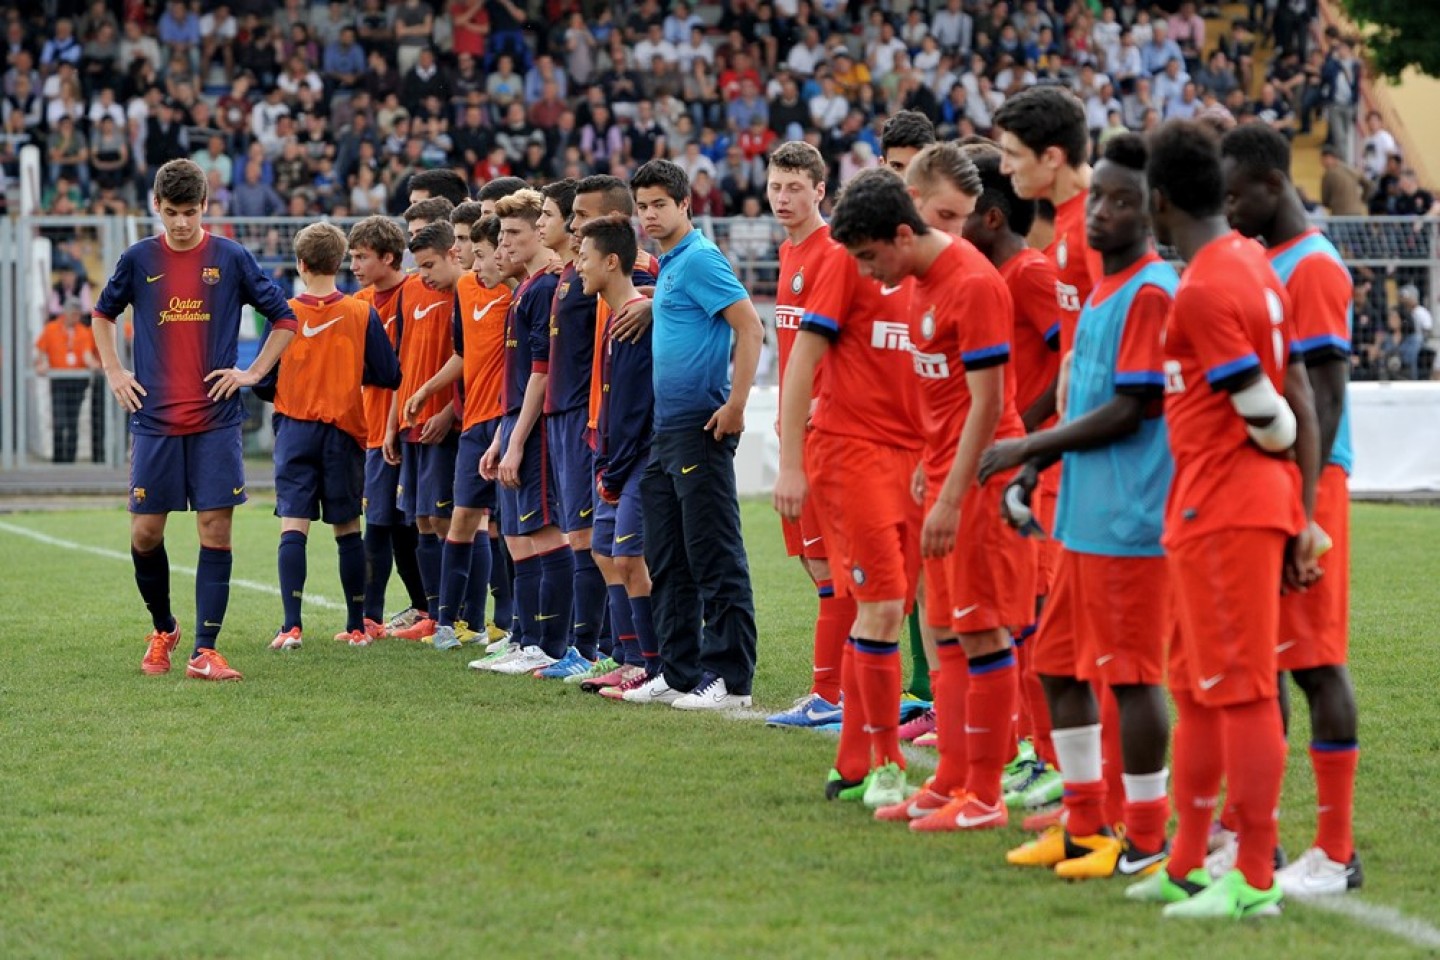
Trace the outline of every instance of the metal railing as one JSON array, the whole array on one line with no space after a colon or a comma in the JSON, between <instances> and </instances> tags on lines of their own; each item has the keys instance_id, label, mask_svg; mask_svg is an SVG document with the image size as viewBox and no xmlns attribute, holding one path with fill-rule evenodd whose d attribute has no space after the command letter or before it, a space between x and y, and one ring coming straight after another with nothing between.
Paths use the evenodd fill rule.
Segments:
<instances>
[{"instance_id":1,"label":"metal railing","mask_svg":"<svg viewBox=\"0 0 1440 960\"><path fill-rule=\"evenodd\" d=\"M122 251L137 239L158 232L158 221L150 217L0 217L0 404L0 470L51 462L54 432L47 385L32 367L35 340L49 316L51 268L59 257L70 257L84 265L93 296L98 296ZM1367 302L1357 302L1357 345L1384 328L1384 310L1394 304L1397 287L1411 283L1419 289L1421 304L1432 304L1440 291L1439 220L1406 218L1334 218L1315 222L1333 238L1350 267L1370 283ZM773 299L778 278L778 251L785 234L773 217L699 218L695 224L724 251L757 304L773 336ZM251 219L225 218L207 222L208 229L241 242L288 291L297 283L291 239L310 219L296 218ZM106 396L102 380L89 388L79 420L79 460L92 453L91 436L99 434L104 463L114 468L125 464L128 454L125 416ZM242 346L252 351L263 326L257 314L242 325ZM343 289L355 289L355 280L346 271L339 280ZM774 383L774 365L768 365L760 383ZM263 418L252 415L249 425L257 430ZM90 411L97 401L105 404L97 416ZM336 220L337 226L348 227L354 220ZM128 341L121 337L121 349L128 352Z\"/></svg>"}]
</instances>

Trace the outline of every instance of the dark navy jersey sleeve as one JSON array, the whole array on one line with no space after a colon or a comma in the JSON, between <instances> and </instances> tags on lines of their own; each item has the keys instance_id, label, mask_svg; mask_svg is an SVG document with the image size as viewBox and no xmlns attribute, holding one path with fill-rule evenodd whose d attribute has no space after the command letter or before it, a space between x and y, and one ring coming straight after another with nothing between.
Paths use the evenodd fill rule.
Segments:
<instances>
[{"instance_id":1,"label":"dark navy jersey sleeve","mask_svg":"<svg viewBox=\"0 0 1440 960\"><path fill-rule=\"evenodd\" d=\"M521 306L526 334L530 343L532 372L548 372L550 340L550 317L555 292L558 285L558 278L550 274L544 274L537 277L525 295Z\"/></svg>"},{"instance_id":2,"label":"dark navy jersey sleeve","mask_svg":"<svg viewBox=\"0 0 1440 960\"><path fill-rule=\"evenodd\" d=\"M265 273L249 250L236 244L236 257L241 262L242 294L244 301L254 306L279 330L297 330L296 319L287 297L277 281Z\"/></svg>"},{"instance_id":3,"label":"dark navy jersey sleeve","mask_svg":"<svg viewBox=\"0 0 1440 960\"><path fill-rule=\"evenodd\" d=\"M372 307L370 311L366 332L362 385L393 389L398 388L402 379L398 357L395 350L391 345L378 312Z\"/></svg>"},{"instance_id":4,"label":"dark navy jersey sleeve","mask_svg":"<svg viewBox=\"0 0 1440 960\"><path fill-rule=\"evenodd\" d=\"M121 255L92 312L94 316L114 321L134 302L134 258L131 250L127 249Z\"/></svg>"},{"instance_id":5,"label":"dark navy jersey sleeve","mask_svg":"<svg viewBox=\"0 0 1440 960\"><path fill-rule=\"evenodd\" d=\"M638 344L607 340L610 351L610 382L609 407L602 455L597 456L597 472L605 491L617 494L634 471L644 467L650 447L652 427L653 390L650 333L648 329Z\"/></svg>"}]
</instances>

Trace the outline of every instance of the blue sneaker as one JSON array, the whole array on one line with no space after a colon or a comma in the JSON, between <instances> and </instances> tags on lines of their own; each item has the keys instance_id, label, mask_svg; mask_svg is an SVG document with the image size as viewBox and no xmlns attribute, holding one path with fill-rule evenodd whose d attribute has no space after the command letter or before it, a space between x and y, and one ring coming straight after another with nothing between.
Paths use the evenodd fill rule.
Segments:
<instances>
[{"instance_id":1,"label":"blue sneaker","mask_svg":"<svg viewBox=\"0 0 1440 960\"><path fill-rule=\"evenodd\" d=\"M795 701L791 708L767 718L766 724L770 726L804 728L811 728L839 721L843 712L841 706L831 703L818 694L811 693Z\"/></svg>"},{"instance_id":2,"label":"blue sneaker","mask_svg":"<svg viewBox=\"0 0 1440 960\"><path fill-rule=\"evenodd\" d=\"M434 633L423 641L431 643L436 650L446 650L455 649L461 646L461 641L457 636L455 628L449 625L443 626L434 627Z\"/></svg>"},{"instance_id":3,"label":"blue sneaker","mask_svg":"<svg viewBox=\"0 0 1440 960\"><path fill-rule=\"evenodd\" d=\"M594 664L580 655L576 648L570 647L561 659L548 666L534 672L533 676L543 679L561 679L590 671Z\"/></svg>"},{"instance_id":4,"label":"blue sneaker","mask_svg":"<svg viewBox=\"0 0 1440 960\"><path fill-rule=\"evenodd\" d=\"M903 724L914 719L932 708L932 702L920 699L911 694L904 694L900 703L899 723Z\"/></svg>"}]
</instances>

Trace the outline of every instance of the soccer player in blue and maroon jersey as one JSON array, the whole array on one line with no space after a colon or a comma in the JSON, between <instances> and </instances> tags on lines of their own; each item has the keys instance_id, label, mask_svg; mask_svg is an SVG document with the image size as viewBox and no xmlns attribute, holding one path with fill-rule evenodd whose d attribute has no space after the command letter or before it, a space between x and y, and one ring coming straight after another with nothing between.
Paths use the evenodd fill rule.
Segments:
<instances>
[{"instance_id":1,"label":"soccer player in blue and maroon jersey","mask_svg":"<svg viewBox=\"0 0 1440 960\"><path fill-rule=\"evenodd\" d=\"M641 656L633 652L641 648L655 650L654 643L645 644L654 636L648 570L640 593L633 592L636 585L618 570L605 542L593 541L591 554L604 579L613 648L587 672L566 678L565 682L579 684L582 690L593 692L619 687L628 678L634 678L635 671L627 669L626 650L640 667ZM603 362L610 352L611 335L630 311L644 312L638 336L614 336L618 345L648 341L650 301L645 291L653 291L659 262L647 252L638 251L630 279L642 296L618 314L611 310L603 294L595 298L595 318L586 427L593 444L599 448L598 426L603 397ZM595 175L577 181L569 225L575 243L584 225L600 217L620 215L628 221L634 217L634 202L627 182L611 175ZM613 522L608 522L604 535L600 529L607 513L613 521L613 507L596 500L596 536L613 534ZM643 539L637 536L623 541L626 546ZM658 650L652 659L658 670Z\"/></svg>"},{"instance_id":2,"label":"soccer player in blue and maroon jersey","mask_svg":"<svg viewBox=\"0 0 1440 960\"><path fill-rule=\"evenodd\" d=\"M654 631L650 597L652 586L644 555L643 513L640 486L649 455L653 405L653 362L648 327L634 343L605 337L600 360L601 400L596 433L596 495L595 552L610 562L626 604L612 603L612 610L619 610L615 653L616 669L581 684L582 689L597 690L608 699L623 700L626 692L637 688L661 669L658 641ZM581 242L577 267L586 289L606 301L611 318L642 296L634 283L638 245L629 217L616 214L588 220L578 231Z\"/></svg>"},{"instance_id":3,"label":"soccer player in blue and maroon jersey","mask_svg":"<svg viewBox=\"0 0 1440 960\"><path fill-rule=\"evenodd\" d=\"M242 246L204 230L202 215L207 198L204 172L188 159L163 164L155 176L153 203L166 233L137 242L123 253L93 312L95 340L110 390L129 415L134 439L130 482L131 542L137 585L154 621L141 669L148 674L165 674L182 631L171 609L169 564L163 541L169 512L195 509L200 543L196 585L196 643L185 675L205 680L237 680L241 677L214 648L228 601L232 562L230 550L233 507L246 500L241 427L245 414L238 390L255 385L270 371L295 335L296 320L283 292ZM256 361L246 370L236 368L242 305L254 305L273 325ZM123 369L116 348L115 323L127 307L133 307L136 371Z\"/></svg>"},{"instance_id":4,"label":"soccer player in blue and maroon jersey","mask_svg":"<svg viewBox=\"0 0 1440 960\"><path fill-rule=\"evenodd\" d=\"M346 629L334 637L353 646L368 646L372 639L363 626L366 564L360 529L365 477L365 443L368 431L361 384L393 389L401 381L398 358L378 312L370 301L343 295L334 284L348 246L346 235L331 223L313 223L300 231L294 241L297 270L307 289L290 303L301 322L300 335L279 368L274 391L275 415L276 515L282 519L278 563L284 620L270 647L273 651L295 649L302 645L302 602L307 570L306 556L310 523L319 518L333 526L339 558L339 571L347 612Z\"/></svg>"},{"instance_id":5,"label":"soccer player in blue and maroon jersey","mask_svg":"<svg viewBox=\"0 0 1440 960\"><path fill-rule=\"evenodd\" d=\"M574 556L573 645L560 662L539 672L541 677L561 679L589 672L599 658L598 637L606 600L605 581L590 552L595 507L593 454L588 435L587 420L595 337L596 297L585 293L575 265L574 239L569 231L576 181L567 178L546 186L538 227L541 243L564 261L550 312L549 374L546 384L544 423L555 474L559 524L567 537Z\"/></svg>"},{"instance_id":6,"label":"soccer player in blue and maroon jersey","mask_svg":"<svg viewBox=\"0 0 1440 960\"><path fill-rule=\"evenodd\" d=\"M532 673L556 663L567 653L573 587L574 563L571 548L557 525L555 492L547 441L541 421L548 367L550 309L559 279L550 271L551 253L541 242L536 226L544 199L539 192L525 189L500 199L495 206L501 221L502 254L526 265L528 277L515 291L507 317L504 414L499 435L481 461L482 475L500 478L501 527L515 565L515 591L520 633L507 656L483 665L484 669L506 674Z\"/></svg>"}]
</instances>

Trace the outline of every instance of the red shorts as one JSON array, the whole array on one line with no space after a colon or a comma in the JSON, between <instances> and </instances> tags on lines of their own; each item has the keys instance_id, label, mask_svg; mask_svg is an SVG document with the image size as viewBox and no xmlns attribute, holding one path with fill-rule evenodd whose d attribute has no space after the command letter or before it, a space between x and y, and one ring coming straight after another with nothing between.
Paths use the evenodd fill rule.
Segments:
<instances>
[{"instance_id":1,"label":"red shorts","mask_svg":"<svg viewBox=\"0 0 1440 960\"><path fill-rule=\"evenodd\" d=\"M1047 597L1052 590L1062 545L1053 537L1060 479L1060 467L1058 464L1041 474L1039 485L1032 495L1032 510L1036 520L1048 536L1045 540L1036 540L1037 572L1036 597Z\"/></svg>"},{"instance_id":2,"label":"red shorts","mask_svg":"<svg viewBox=\"0 0 1440 960\"><path fill-rule=\"evenodd\" d=\"M1241 528L1190 539L1169 548L1170 569L1181 642L1172 645L1170 685L1187 689L1202 706L1219 708L1277 696L1275 639L1278 635L1281 577L1287 534L1275 528Z\"/></svg>"},{"instance_id":3,"label":"red shorts","mask_svg":"<svg viewBox=\"0 0 1440 960\"><path fill-rule=\"evenodd\" d=\"M1035 544L1022 536L1002 519L1000 505L1004 489L1012 478L1012 474L992 477L985 485L973 485L963 496L956 545L950 564L949 624L956 633L977 633L1000 628L1015 631L1033 621L1035 590Z\"/></svg>"},{"instance_id":4,"label":"red shorts","mask_svg":"<svg viewBox=\"0 0 1440 960\"><path fill-rule=\"evenodd\" d=\"M1315 512L1315 521L1331 538L1333 547L1320 559L1324 575L1304 593L1286 593L1281 599L1279 640L1277 648L1278 668L1283 671L1301 670L1315 667L1344 665L1348 659L1349 591L1349 501L1348 478L1342 468L1332 464L1326 466L1319 479Z\"/></svg>"},{"instance_id":5,"label":"red shorts","mask_svg":"<svg viewBox=\"0 0 1440 960\"><path fill-rule=\"evenodd\" d=\"M1077 638L1076 554L1062 548L1058 555L1053 582L1043 608L1035 635L1028 641L1033 671L1039 675L1066 677L1074 676L1077 656Z\"/></svg>"},{"instance_id":6,"label":"red shorts","mask_svg":"<svg viewBox=\"0 0 1440 960\"><path fill-rule=\"evenodd\" d=\"M929 557L921 559L924 576L924 619L926 626L949 635L952 631L954 605L951 601L956 551L942 557Z\"/></svg>"},{"instance_id":7,"label":"red shorts","mask_svg":"<svg viewBox=\"0 0 1440 960\"><path fill-rule=\"evenodd\" d=\"M1163 557L1115 557L1072 552L1074 577L1076 657L1073 676L1086 681L1101 681L1110 686L1142 684L1158 686L1164 684L1166 644L1175 628L1167 558Z\"/></svg>"},{"instance_id":8,"label":"red shorts","mask_svg":"<svg viewBox=\"0 0 1440 960\"><path fill-rule=\"evenodd\" d=\"M853 596L859 602L878 602L902 599L909 605L913 600L919 565L920 508L911 494L911 482L919 456L918 452L818 431L811 434L805 448L805 466L810 485L810 498L820 522L837 594Z\"/></svg>"},{"instance_id":9,"label":"red shorts","mask_svg":"<svg viewBox=\"0 0 1440 960\"><path fill-rule=\"evenodd\" d=\"M816 560L828 559L822 528L816 510L816 498L812 495L805 499L799 521L792 521L782 517L781 522L787 556Z\"/></svg>"}]
</instances>

